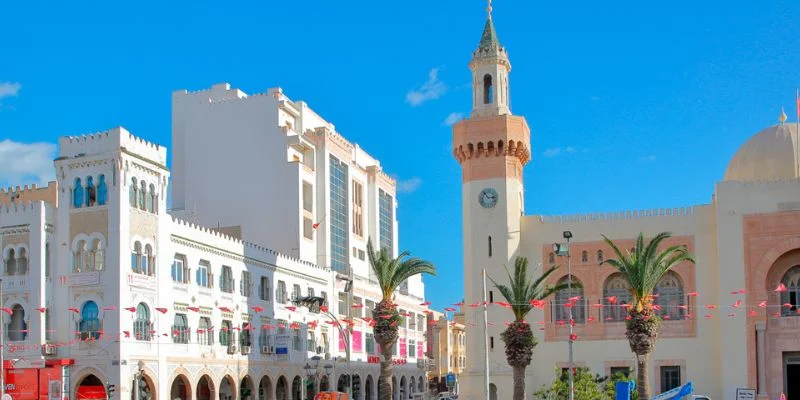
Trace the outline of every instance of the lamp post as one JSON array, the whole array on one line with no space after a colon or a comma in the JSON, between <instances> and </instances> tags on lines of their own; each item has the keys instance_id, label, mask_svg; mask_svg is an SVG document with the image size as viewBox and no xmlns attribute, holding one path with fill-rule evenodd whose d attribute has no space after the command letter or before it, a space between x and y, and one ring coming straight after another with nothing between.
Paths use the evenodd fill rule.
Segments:
<instances>
[{"instance_id":1,"label":"lamp post","mask_svg":"<svg viewBox=\"0 0 800 400\"><path fill-rule=\"evenodd\" d=\"M0 324L3 327L0 327L0 397L4 397L6 389L5 384L5 368L4 364L5 362L4 358L5 344L6 329L7 327L4 320L4 317L0 316ZM4 279L0 278L0 305L4 305L3 290L3 280Z\"/></svg>"},{"instance_id":2,"label":"lamp post","mask_svg":"<svg viewBox=\"0 0 800 400\"><path fill-rule=\"evenodd\" d=\"M569 396L569 400L574 400L574 386L573 343L573 320L572 307L568 307L568 313L569 321L568 355L569 359L568 362ZM553 247L555 254L559 256L567 256L568 272L568 293L572 296L571 253L570 254L569 244L572 237L573 237L571 231L563 231L563 238L566 239L566 244L559 243L555 243Z\"/></svg>"},{"instance_id":3,"label":"lamp post","mask_svg":"<svg viewBox=\"0 0 800 400\"><path fill-rule=\"evenodd\" d=\"M316 368L312 367L308 362L304 367L307 377L310 380L314 377L316 376ZM305 388L304 392L306 393L304 397L302 397L306 400L309 400L310 396L310 393L308 393L308 383L304 383L304 388Z\"/></svg>"},{"instance_id":4,"label":"lamp post","mask_svg":"<svg viewBox=\"0 0 800 400\"><path fill-rule=\"evenodd\" d=\"M326 364L324 367L327 379L328 385L327 391L330 391L330 388L332 384L331 381L331 375L333 371L334 373L335 368L333 364Z\"/></svg>"}]
</instances>

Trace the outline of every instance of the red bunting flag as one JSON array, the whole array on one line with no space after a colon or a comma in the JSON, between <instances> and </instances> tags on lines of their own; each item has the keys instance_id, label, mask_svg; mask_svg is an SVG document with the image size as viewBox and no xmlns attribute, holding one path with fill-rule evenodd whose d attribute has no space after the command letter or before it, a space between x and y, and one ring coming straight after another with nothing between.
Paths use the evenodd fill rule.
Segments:
<instances>
[{"instance_id":1,"label":"red bunting flag","mask_svg":"<svg viewBox=\"0 0 800 400\"><path fill-rule=\"evenodd\" d=\"M156 307L155 310L162 313L162 314L166 314L168 310L167 308L160 307Z\"/></svg>"},{"instance_id":2,"label":"red bunting flag","mask_svg":"<svg viewBox=\"0 0 800 400\"><path fill-rule=\"evenodd\" d=\"M663 319L667 320L671 319L670 315L666 314L668 315L664 315Z\"/></svg>"},{"instance_id":3,"label":"red bunting flag","mask_svg":"<svg viewBox=\"0 0 800 400\"><path fill-rule=\"evenodd\" d=\"M379 317L385 320L387 320L393 317L390 315L382 315L380 316Z\"/></svg>"},{"instance_id":4,"label":"red bunting flag","mask_svg":"<svg viewBox=\"0 0 800 400\"><path fill-rule=\"evenodd\" d=\"M199 312L200 310L200 308L198 307L187 307L188 310L195 312Z\"/></svg>"},{"instance_id":5,"label":"red bunting flag","mask_svg":"<svg viewBox=\"0 0 800 400\"><path fill-rule=\"evenodd\" d=\"M428 306L432 303L429 301L425 301L427 302L420 303L420 306Z\"/></svg>"},{"instance_id":6,"label":"red bunting flag","mask_svg":"<svg viewBox=\"0 0 800 400\"><path fill-rule=\"evenodd\" d=\"M597 309L602 308L602 304L598 303L594 303L596 304L593 304L593 307Z\"/></svg>"},{"instance_id":7,"label":"red bunting flag","mask_svg":"<svg viewBox=\"0 0 800 400\"><path fill-rule=\"evenodd\" d=\"M774 291L777 292L786 292L787 290L787 288L785 284L784 283L780 283L776 288Z\"/></svg>"},{"instance_id":8,"label":"red bunting flag","mask_svg":"<svg viewBox=\"0 0 800 400\"><path fill-rule=\"evenodd\" d=\"M580 296L576 296L568 298L568 301L571 302L578 302L576 301L580 300Z\"/></svg>"},{"instance_id":9,"label":"red bunting flag","mask_svg":"<svg viewBox=\"0 0 800 400\"><path fill-rule=\"evenodd\" d=\"M263 312L264 310L264 308L259 306L252 306L251 308L254 312L259 313Z\"/></svg>"},{"instance_id":10,"label":"red bunting flag","mask_svg":"<svg viewBox=\"0 0 800 400\"><path fill-rule=\"evenodd\" d=\"M445 310L443 311L450 312L456 311L456 309L451 307L447 307L443 309Z\"/></svg>"},{"instance_id":11,"label":"red bunting flag","mask_svg":"<svg viewBox=\"0 0 800 400\"><path fill-rule=\"evenodd\" d=\"M479 301L478 303L474 303L469 305L469 307L474 308L476 308L480 306L480 305Z\"/></svg>"},{"instance_id":12,"label":"red bunting flag","mask_svg":"<svg viewBox=\"0 0 800 400\"><path fill-rule=\"evenodd\" d=\"M39 307L38 309L40 313L42 313L46 312L47 308L46 310L46 307Z\"/></svg>"},{"instance_id":13,"label":"red bunting flag","mask_svg":"<svg viewBox=\"0 0 800 400\"><path fill-rule=\"evenodd\" d=\"M577 334L573 333L574 334L570 334L570 341L576 341L578 338Z\"/></svg>"},{"instance_id":14,"label":"red bunting flag","mask_svg":"<svg viewBox=\"0 0 800 400\"><path fill-rule=\"evenodd\" d=\"M328 312L330 307L322 305L324 306L320 306L320 310L323 312Z\"/></svg>"},{"instance_id":15,"label":"red bunting flag","mask_svg":"<svg viewBox=\"0 0 800 400\"><path fill-rule=\"evenodd\" d=\"M688 306L686 305L679 305L678 308L681 309L688 309Z\"/></svg>"},{"instance_id":16,"label":"red bunting flag","mask_svg":"<svg viewBox=\"0 0 800 400\"><path fill-rule=\"evenodd\" d=\"M219 307L219 309L223 312L227 312L229 313L233 311L231 309L227 307L221 307L223 306Z\"/></svg>"},{"instance_id":17,"label":"red bunting flag","mask_svg":"<svg viewBox=\"0 0 800 400\"><path fill-rule=\"evenodd\" d=\"M696 297L698 296L698 292L691 292L686 295L692 297Z\"/></svg>"},{"instance_id":18,"label":"red bunting flag","mask_svg":"<svg viewBox=\"0 0 800 400\"><path fill-rule=\"evenodd\" d=\"M738 300L731 306L735 308L740 308L742 304L742 300Z\"/></svg>"},{"instance_id":19,"label":"red bunting flag","mask_svg":"<svg viewBox=\"0 0 800 400\"><path fill-rule=\"evenodd\" d=\"M705 305L705 308L710 309L715 309L716 307L716 305L712 304L709 304Z\"/></svg>"},{"instance_id":20,"label":"red bunting flag","mask_svg":"<svg viewBox=\"0 0 800 400\"><path fill-rule=\"evenodd\" d=\"M454 303L454 305L458 307L462 307L464 306L464 302L457 302L459 303Z\"/></svg>"},{"instance_id":21,"label":"red bunting flag","mask_svg":"<svg viewBox=\"0 0 800 400\"><path fill-rule=\"evenodd\" d=\"M757 315L756 311L749 311L748 315L752 317Z\"/></svg>"},{"instance_id":22,"label":"red bunting flag","mask_svg":"<svg viewBox=\"0 0 800 400\"><path fill-rule=\"evenodd\" d=\"M397 326L397 321L393 321L394 322L390 323L390 326L395 327L393 326Z\"/></svg>"},{"instance_id":23,"label":"red bunting flag","mask_svg":"<svg viewBox=\"0 0 800 400\"><path fill-rule=\"evenodd\" d=\"M359 309L364 307L364 305L362 304L356 304L351 307L354 308Z\"/></svg>"},{"instance_id":24,"label":"red bunting flag","mask_svg":"<svg viewBox=\"0 0 800 400\"><path fill-rule=\"evenodd\" d=\"M290 311L295 312L297 308L294 306L286 306L286 310L287 309Z\"/></svg>"},{"instance_id":25,"label":"red bunting flag","mask_svg":"<svg viewBox=\"0 0 800 400\"><path fill-rule=\"evenodd\" d=\"M759 303L758 307L761 308L766 308L767 304L767 301L763 301Z\"/></svg>"},{"instance_id":26,"label":"red bunting flag","mask_svg":"<svg viewBox=\"0 0 800 400\"><path fill-rule=\"evenodd\" d=\"M616 304L617 299L616 296L608 296L607 299L610 304Z\"/></svg>"},{"instance_id":27,"label":"red bunting flag","mask_svg":"<svg viewBox=\"0 0 800 400\"><path fill-rule=\"evenodd\" d=\"M129 338L130 336L130 332L128 331L123 331L124 336L125 338Z\"/></svg>"},{"instance_id":28,"label":"red bunting flag","mask_svg":"<svg viewBox=\"0 0 800 400\"><path fill-rule=\"evenodd\" d=\"M136 308L134 307L127 307L124 309L130 312L136 312Z\"/></svg>"},{"instance_id":29,"label":"red bunting flag","mask_svg":"<svg viewBox=\"0 0 800 400\"><path fill-rule=\"evenodd\" d=\"M714 318L713 317L712 315L708 314L707 315L706 313L705 318L710 319Z\"/></svg>"},{"instance_id":30,"label":"red bunting flag","mask_svg":"<svg viewBox=\"0 0 800 400\"><path fill-rule=\"evenodd\" d=\"M80 312L77 308L73 307L72 308L68 308L69 311L71 311L76 314L79 314Z\"/></svg>"}]
</instances>

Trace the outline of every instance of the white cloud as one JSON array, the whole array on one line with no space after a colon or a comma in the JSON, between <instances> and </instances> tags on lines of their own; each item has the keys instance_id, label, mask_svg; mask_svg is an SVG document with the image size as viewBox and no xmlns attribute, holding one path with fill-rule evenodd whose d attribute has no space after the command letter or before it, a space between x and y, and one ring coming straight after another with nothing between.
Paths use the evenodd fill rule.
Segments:
<instances>
[{"instance_id":1,"label":"white cloud","mask_svg":"<svg viewBox=\"0 0 800 400\"><path fill-rule=\"evenodd\" d=\"M421 178L417 177L413 177L405 180L397 180L396 185L397 191L401 193L412 193L418 189L422 183Z\"/></svg>"},{"instance_id":2,"label":"white cloud","mask_svg":"<svg viewBox=\"0 0 800 400\"><path fill-rule=\"evenodd\" d=\"M17 82L0 82L0 100L6 97L16 97L21 87L21 84Z\"/></svg>"},{"instance_id":3,"label":"white cloud","mask_svg":"<svg viewBox=\"0 0 800 400\"><path fill-rule=\"evenodd\" d=\"M654 155L649 155L647 156L643 156L639 157L639 160L643 162L651 162L656 160L658 158Z\"/></svg>"},{"instance_id":4,"label":"white cloud","mask_svg":"<svg viewBox=\"0 0 800 400\"><path fill-rule=\"evenodd\" d=\"M455 112L450 114L449 114L443 122L444 125L451 126L464 118L464 113Z\"/></svg>"},{"instance_id":5,"label":"white cloud","mask_svg":"<svg viewBox=\"0 0 800 400\"><path fill-rule=\"evenodd\" d=\"M409 91L406 96L406 102L412 106L417 106L429 100L437 99L443 95L447 90L446 84L438 79L439 68L432 68L428 74L428 80L419 87Z\"/></svg>"},{"instance_id":6,"label":"white cloud","mask_svg":"<svg viewBox=\"0 0 800 400\"><path fill-rule=\"evenodd\" d=\"M572 146L562 147L549 148L544 151L543 154L544 157L554 157L562 154L572 154L580 152L588 152L588 149L585 148L580 150Z\"/></svg>"},{"instance_id":7,"label":"white cloud","mask_svg":"<svg viewBox=\"0 0 800 400\"><path fill-rule=\"evenodd\" d=\"M24 143L7 140L0 141L0 183L3 187L29 183L45 184L54 179L54 173L53 160L56 150L55 144L49 143Z\"/></svg>"},{"instance_id":8,"label":"white cloud","mask_svg":"<svg viewBox=\"0 0 800 400\"><path fill-rule=\"evenodd\" d=\"M561 153L561 149L559 148L549 148L543 152L543 155L546 157L554 157L560 154Z\"/></svg>"}]
</instances>

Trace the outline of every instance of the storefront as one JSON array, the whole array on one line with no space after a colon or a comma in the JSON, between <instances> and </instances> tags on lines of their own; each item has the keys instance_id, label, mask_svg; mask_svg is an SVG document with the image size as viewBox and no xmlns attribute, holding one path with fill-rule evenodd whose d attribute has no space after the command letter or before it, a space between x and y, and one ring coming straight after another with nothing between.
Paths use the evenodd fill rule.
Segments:
<instances>
[{"instance_id":1,"label":"storefront","mask_svg":"<svg viewBox=\"0 0 800 400\"><path fill-rule=\"evenodd\" d=\"M69 400L69 392L68 388L69 378L69 367L75 363L73 359L62 359L44 360L38 359L36 360L8 360L4 362L6 394L10 395L13 400Z\"/></svg>"}]
</instances>

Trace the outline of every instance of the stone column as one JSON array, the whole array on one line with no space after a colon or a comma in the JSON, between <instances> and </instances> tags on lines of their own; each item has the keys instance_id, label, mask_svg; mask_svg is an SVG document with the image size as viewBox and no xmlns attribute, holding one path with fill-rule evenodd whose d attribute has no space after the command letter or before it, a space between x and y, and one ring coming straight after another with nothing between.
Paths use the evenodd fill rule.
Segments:
<instances>
[{"instance_id":1,"label":"stone column","mask_svg":"<svg viewBox=\"0 0 800 400\"><path fill-rule=\"evenodd\" d=\"M766 368L766 343L765 336L766 322L757 322L756 326L757 358L756 362L757 374L757 391L759 395L767 395Z\"/></svg>"}]
</instances>

